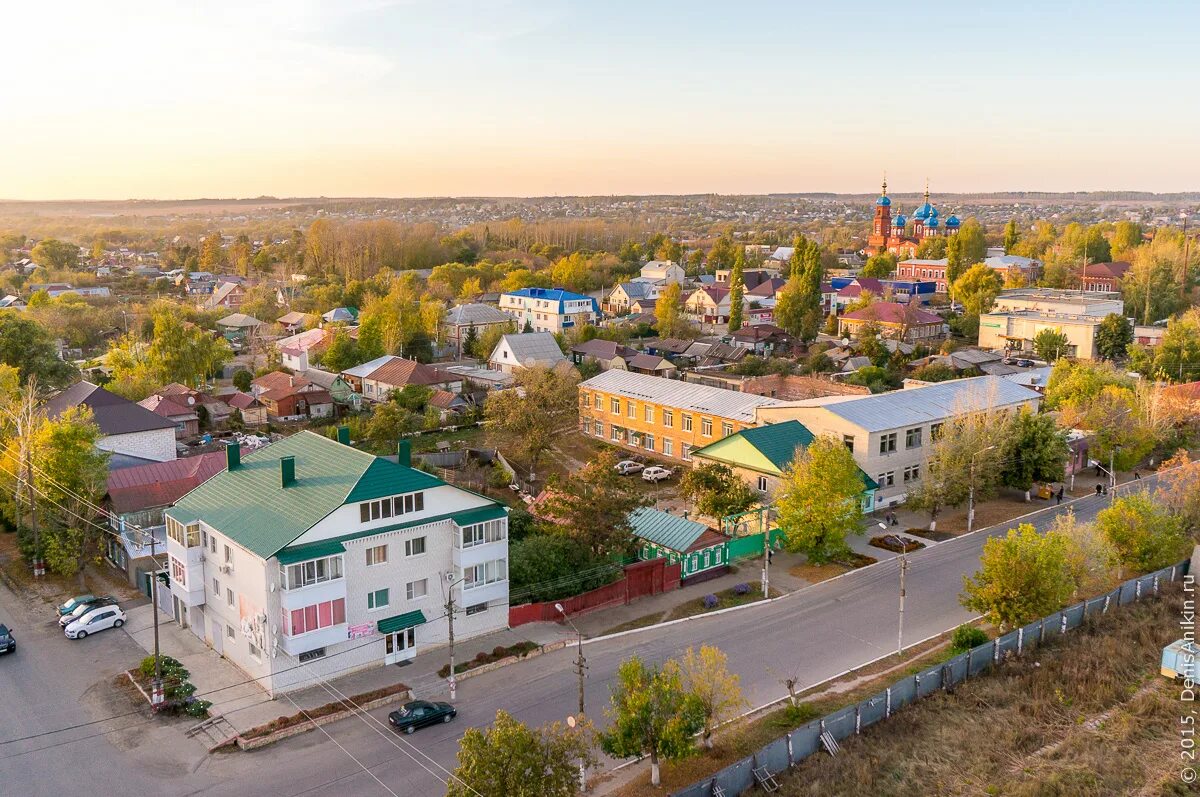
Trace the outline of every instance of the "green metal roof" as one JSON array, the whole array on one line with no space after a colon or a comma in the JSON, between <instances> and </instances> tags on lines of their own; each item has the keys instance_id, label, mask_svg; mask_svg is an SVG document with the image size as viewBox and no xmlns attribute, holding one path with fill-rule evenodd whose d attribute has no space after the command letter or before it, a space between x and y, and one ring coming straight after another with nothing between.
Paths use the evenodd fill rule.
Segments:
<instances>
[{"instance_id":1,"label":"green metal roof","mask_svg":"<svg viewBox=\"0 0 1200 797\"><path fill-rule=\"evenodd\" d=\"M691 546L708 528L705 524L690 520L648 507L641 507L630 513L629 519L634 535L646 541L677 552L686 552Z\"/></svg>"},{"instance_id":2,"label":"green metal roof","mask_svg":"<svg viewBox=\"0 0 1200 797\"><path fill-rule=\"evenodd\" d=\"M243 457L240 467L220 472L180 499L166 514L184 523L200 518L262 558L270 558L342 504L444 484L432 476L362 452L310 431L302 431ZM280 457L295 456L296 480L286 488L282 487Z\"/></svg>"},{"instance_id":3,"label":"green metal roof","mask_svg":"<svg viewBox=\"0 0 1200 797\"><path fill-rule=\"evenodd\" d=\"M345 552L345 546L339 540L331 539L297 546L287 547L277 553L277 560L284 565L325 557Z\"/></svg>"},{"instance_id":4,"label":"green metal roof","mask_svg":"<svg viewBox=\"0 0 1200 797\"><path fill-rule=\"evenodd\" d=\"M422 610L414 610L402 614L380 620L377 625L378 631L383 634L395 633L427 622Z\"/></svg>"},{"instance_id":5,"label":"green metal roof","mask_svg":"<svg viewBox=\"0 0 1200 797\"><path fill-rule=\"evenodd\" d=\"M441 514L354 532L323 541L321 543L336 542L340 544L362 538L448 520L452 520L460 527L492 519L496 519L506 516L507 512L503 505L494 503L490 505L456 512ZM316 545L320 543L305 543L305 545Z\"/></svg>"},{"instance_id":6,"label":"green metal roof","mask_svg":"<svg viewBox=\"0 0 1200 797\"><path fill-rule=\"evenodd\" d=\"M507 511L504 506L497 504L477 508L457 513L453 517L455 523L461 527L472 524L502 518L507 515Z\"/></svg>"}]
</instances>

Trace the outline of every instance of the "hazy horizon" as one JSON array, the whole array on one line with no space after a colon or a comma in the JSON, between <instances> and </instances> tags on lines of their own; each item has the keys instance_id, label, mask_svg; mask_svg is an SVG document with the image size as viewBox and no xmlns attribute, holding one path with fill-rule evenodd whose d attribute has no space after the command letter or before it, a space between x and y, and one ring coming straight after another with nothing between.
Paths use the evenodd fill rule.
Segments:
<instances>
[{"instance_id":1,"label":"hazy horizon","mask_svg":"<svg viewBox=\"0 0 1200 797\"><path fill-rule=\"evenodd\" d=\"M0 131L5 194L13 201L121 201L227 197L433 198L808 193L870 194L886 171L892 192L933 194L1102 191L1187 192L1200 186L1193 139L1200 112L1188 99L1191 35L1200 21L1200 5L1177 2L1064 4L1020 2L944 9L867 0L854 4L796 3L613 2L601 5L565 0L250 0L204 4L118 0L104 5L71 0L50 6L21 4L10 13L12 74L0 94L17 113Z\"/></svg>"}]
</instances>

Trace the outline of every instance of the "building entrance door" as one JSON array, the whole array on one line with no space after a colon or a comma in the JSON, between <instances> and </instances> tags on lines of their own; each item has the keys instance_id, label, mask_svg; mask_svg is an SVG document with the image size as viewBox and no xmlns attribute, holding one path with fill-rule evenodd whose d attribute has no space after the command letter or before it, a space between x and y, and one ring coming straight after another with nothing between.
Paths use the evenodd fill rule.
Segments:
<instances>
[{"instance_id":1,"label":"building entrance door","mask_svg":"<svg viewBox=\"0 0 1200 797\"><path fill-rule=\"evenodd\" d=\"M385 664L389 665L409 660L415 657L415 628L410 628L385 636Z\"/></svg>"}]
</instances>

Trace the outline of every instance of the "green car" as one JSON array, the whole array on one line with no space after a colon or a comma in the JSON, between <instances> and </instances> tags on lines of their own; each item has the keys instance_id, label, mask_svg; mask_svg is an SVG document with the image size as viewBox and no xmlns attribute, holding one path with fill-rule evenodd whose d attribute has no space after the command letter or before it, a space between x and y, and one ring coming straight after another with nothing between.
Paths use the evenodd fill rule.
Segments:
<instances>
[{"instance_id":1,"label":"green car","mask_svg":"<svg viewBox=\"0 0 1200 797\"><path fill-rule=\"evenodd\" d=\"M437 723L449 723L456 715L456 709L450 704L443 702L418 701L409 702L397 710L389 713L389 721L396 729L408 734L413 733L415 729Z\"/></svg>"},{"instance_id":2,"label":"green car","mask_svg":"<svg viewBox=\"0 0 1200 797\"><path fill-rule=\"evenodd\" d=\"M83 604L90 604L95 602L99 599L94 595L89 594L72 597L63 604L58 607L58 614L61 616L71 613L79 606Z\"/></svg>"}]
</instances>

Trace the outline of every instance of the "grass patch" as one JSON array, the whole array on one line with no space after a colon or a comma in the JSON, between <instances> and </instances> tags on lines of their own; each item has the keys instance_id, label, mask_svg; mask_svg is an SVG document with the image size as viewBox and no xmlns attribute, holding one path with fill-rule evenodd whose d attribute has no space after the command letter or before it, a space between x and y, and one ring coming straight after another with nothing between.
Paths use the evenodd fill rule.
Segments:
<instances>
[{"instance_id":1,"label":"grass patch","mask_svg":"<svg viewBox=\"0 0 1200 797\"><path fill-rule=\"evenodd\" d=\"M664 612L659 611L636 618L604 630L600 635L605 635L618 633L643 628L654 625L662 621Z\"/></svg>"},{"instance_id":2,"label":"grass patch","mask_svg":"<svg viewBox=\"0 0 1200 797\"><path fill-rule=\"evenodd\" d=\"M523 657L540 647L537 643L529 641L522 641L509 646L496 646L491 652L481 651L473 658L463 662L456 663L454 670L455 674L460 673L513 656ZM438 676L443 679L450 675L449 665L445 664L438 671Z\"/></svg>"},{"instance_id":3,"label":"grass patch","mask_svg":"<svg viewBox=\"0 0 1200 797\"><path fill-rule=\"evenodd\" d=\"M734 587L691 600L672 609L662 621L681 619L763 600L761 588L758 584L747 584ZM770 592L770 597L779 597L782 593L772 588ZM739 586L749 586L748 591L738 594ZM716 601L711 600L715 596Z\"/></svg>"},{"instance_id":4,"label":"grass patch","mask_svg":"<svg viewBox=\"0 0 1200 797\"><path fill-rule=\"evenodd\" d=\"M919 528L909 528L904 530L905 534L931 540L937 542L941 542L953 539L955 535L942 531L930 531L928 528L923 527Z\"/></svg>"}]
</instances>

